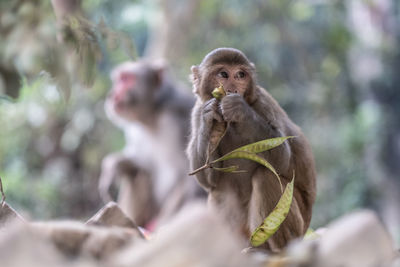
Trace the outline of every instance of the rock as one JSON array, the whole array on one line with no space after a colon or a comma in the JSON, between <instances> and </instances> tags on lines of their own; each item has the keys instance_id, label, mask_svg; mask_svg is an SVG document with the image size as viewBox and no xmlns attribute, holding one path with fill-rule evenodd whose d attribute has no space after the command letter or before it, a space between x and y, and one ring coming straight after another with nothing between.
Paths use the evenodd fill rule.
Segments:
<instances>
[{"instance_id":1,"label":"rock","mask_svg":"<svg viewBox=\"0 0 400 267\"><path fill-rule=\"evenodd\" d=\"M332 223L321 237L319 241L317 266L336 267L336 266L349 267L387 266L393 260L394 254L394 250L392 241L388 233L383 226L374 212L367 210L362 210L343 217Z\"/></svg>"},{"instance_id":2,"label":"rock","mask_svg":"<svg viewBox=\"0 0 400 267\"><path fill-rule=\"evenodd\" d=\"M299 238L291 241L285 251L285 255L289 258L290 266L317 266L312 264L316 262L318 245L318 238L308 239L303 239Z\"/></svg>"},{"instance_id":3,"label":"rock","mask_svg":"<svg viewBox=\"0 0 400 267\"><path fill-rule=\"evenodd\" d=\"M87 222L88 225L114 226L133 228L137 229L137 227L135 223L125 214L115 202L109 202L92 217Z\"/></svg>"},{"instance_id":4,"label":"rock","mask_svg":"<svg viewBox=\"0 0 400 267\"><path fill-rule=\"evenodd\" d=\"M137 239L142 239L141 234L135 229L119 227L106 227L86 225L82 223L74 221L56 221L52 222L39 222L31 223L29 226L34 232L50 240L64 255L72 257L77 257L81 255L88 255L100 259L107 257L127 244L133 242Z\"/></svg>"},{"instance_id":5,"label":"rock","mask_svg":"<svg viewBox=\"0 0 400 267\"><path fill-rule=\"evenodd\" d=\"M5 230L0 233L1 238L8 236L9 228L13 226L21 232L28 232L32 234L27 236L27 242L34 243L33 238L39 239L49 247L56 248L62 255L75 258L82 256L88 256L91 258L102 259L108 256L124 246L133 242L138 239L143 239L142 233L138 229L134 223L123 213L115 203L109 203L90 219L87 224L75 221L61 221L39 222L22 223L16 225L15 222L25 222L21 216L5 202L0 208L0 230L2 226ZM29 247L23 246L21 253L25 253L25 250L29 250ZM15 234L19 239L25 240L17 234ZM26 255L30 255L31 251L26 251ZM50 256L49 260L52 261Z\"/></svg>"},{"instance_id":6,"label":"rock","mask_svg":"<svg viewBox=\"0 0 400 267\"><path fill-rule=\"evenodd\" d=\"M394 254L396 254L394 259L390 266L391 267L400 267L400 252L399 250Z\"/></svg>"},{"instance_id":7,"label":"rock","mask_svg":"<svg viewBox=\"0 0 400 267\"><path fill-rule=\"evenodd\" d=\"M82 250L83 253L88 254L98 259L104 259L111 256L115 253L122 249L126 246L130 244L135 244L139 241L143 241L143 238L139 235L137 231L131 229L118 227L106 228L102 227L100 228L96 227L96 228L91 229L91 234L83 245Z\"/></svg>"},{"instance_id":8,"label":"rock","mask_svg":"<svg viewBox=\"0 0 400 267\"><path fill-rule=\"evenodd\" d=\"M99 265L89 259L81 258L79 262L70 260L62 255L54 246L54 245L45 238L31 229L28 224L17 223L17 224L7 226L7 231L2 232L0 238L0 266L24 267L28 266L33 267L51 266L68 267L92 267Z\"/></svg>"},{"instance_id":9,"label":"rock","mask_svg":"<svg viewBox=\"0 0 400 267\"><path fill-rule=\"evenodd\" d=\"M239 266L260 266L260 263L255 261L248 255L241 252L243 245L235 235L229 230L228 226L223 224L215 214L214 214L203 205L195 205L193 204L183 209L176 217L163 227L159 231L153 239L147 242L143 242L126 248L120 253L115 254L112 259L113 261L108 263L109 266L144 266L148 267L169 266Z\"/></svg>"},{"instance_id":10,"label":"rock","mask_svg":"<svg viewBox=\"0 0 400 267\"><path fill-rule=\"evenodd\" d=\"M88 228L83 224L78 222L72 221L53 221L51 222L35 222L30 224L29 226L33 232L39 235L48 239L64 254L68 256L76 256L82 252L82 247L84 243L89 238L90 232Z\"/></svg>"},{"instance_id":11,"label":"rock","mask_svg":"<svg viewBox=\"0 0 400 267\"><path fill-rule=\"evenodd\" d=\"M10 222L19 221L25 221L18 213L5 202L2 204L0 204L0 228L4 227L10 223Z\"/></svg>"}]
</instances>

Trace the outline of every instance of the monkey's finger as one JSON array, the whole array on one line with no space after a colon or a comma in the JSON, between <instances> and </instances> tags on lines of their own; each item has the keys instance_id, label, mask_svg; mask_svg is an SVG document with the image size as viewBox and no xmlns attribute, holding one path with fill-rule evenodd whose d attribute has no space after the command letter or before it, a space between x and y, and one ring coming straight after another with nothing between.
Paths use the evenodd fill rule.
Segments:
<instances>
[{"instance_id":1,"label":"monkey's finger","mask_svg":"<svg viewBox=\"0 0 400 267\"><path fill-rule=\"evenodd\" d=\"M203 113L205 114L211 111L214 111L215 109L216 104L215 104L216 102L212 100L216 100L214 99L212 99L204 103L202 110Z\"/></svg>"},{"instance_id":2,"label":"monkey's finger","mask_svg":"<svg viewBox=\"0 0 400 267\"><path fill-rule=\"evenodd\" d=\"M214 119L219 122L223 122L224 120L223 116L219 113L218 112L214 112L213 115L213 119Z\"/></svg>"},{"instance_id":3,"label":"monkey's finger","mask_svg":"<svg viewBox=\"0 0 400 267\"><path fill-rule=\"evenodd\" d=\"M216 107L218 104L218 100L214 98L213 98L209 100L204 103L203 109L208 109L208 108L212 109Z\"/></svg>"},{"instance_id":4,"label":"monkey's finger","mask_svg":"<svg viewBox=\"0 0 400 267\"><path fill-rule=\"evenodd\" d=\"M220 115L218 101L215 99L211 99L205 103L203 107L203 116L209 117L218 121L220 121L222 120L222 116Z\"/></svg>"},{"instance_id":5,"label":"monkey's finger","mask_svg":"<svg viewBox=\"0 0 400 267\"><path fill-rule=\"evenodd\" d=\"M242 104L246 102L245 101L244 98L240 95L236 93L231 93L222 99L220 105L223 107L232 107L230 108L236 107L240 105L244 105Z\"/></svg>"}]
</instances>

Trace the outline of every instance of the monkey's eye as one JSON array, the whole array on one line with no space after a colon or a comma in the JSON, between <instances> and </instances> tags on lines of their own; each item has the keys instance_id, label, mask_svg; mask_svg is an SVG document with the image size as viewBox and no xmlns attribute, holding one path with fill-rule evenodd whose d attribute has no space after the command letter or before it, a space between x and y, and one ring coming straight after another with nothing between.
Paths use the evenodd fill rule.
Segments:
<instances>
[{"instance_id":1,"label":"monkey's eye","mask_svg":"<svg viewBox=\"0 0 400 267\"><path fill-rule=\"evenodd\" d=\"M237 74L238 77L240 78L244 78L246 76L245 72L241 71L240 70Z\"/></svg>"},{"instance_id":2,"label":"monkey's eye","mask_svg":"<svg viewBox=\"0 0 400 267\"><path fill-rule=\"evenodd\" d=\"M221 71L221 73L220 71L218 75L223 78L228 78L229 77L227 72L223 71Z\"/></svg>"}]
</instances>

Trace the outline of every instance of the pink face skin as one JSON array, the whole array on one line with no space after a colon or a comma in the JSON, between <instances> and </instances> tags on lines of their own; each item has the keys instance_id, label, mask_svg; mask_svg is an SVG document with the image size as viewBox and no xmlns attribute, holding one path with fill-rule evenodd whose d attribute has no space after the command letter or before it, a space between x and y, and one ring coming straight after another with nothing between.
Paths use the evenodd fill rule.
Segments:
<instances>
[{"instance_id":1,"label":"pink face skin","mask_svg":"<svg viewBox=\"0 0 400 267\"><path fill-rule=\"evenodd\" d=\"M120 71L122 72L117 73L116 77L113 77L113 83L114 85L112 89L113 95L112 94L115 109L117 110L121 108L122 108L124 100L125 97L127 92L133 88L135 84L136 77L133 72L124 71L126 72Z\"/></svg>"},{"instance_id":2,"label":"pink face skin","mask_svg":"<svg viewBox=\"0 0 400 267\"><path fill-rule=\"evenodd\" d=\"M136 73L139 71L140 67L136 62L125 62L114 69L111 74L112 85L113 85L111 92L111 98L113 109L118 113L122 115L121 112L123 112L125 107L127 106L126 103L128 99L127 95L129 91L133 90L136 84L137 80Z\"/></svg>"},{"instance_id":3,"label":"pink face skin","mask_svg":"<svg viewBox=\"0 0 400 267\"><path fill-rule=\"evenodd\" d=\"M226 93L237 93L243 96L247 89L250 82L251 78L246 69L240 66L236 65L233 66L221 65L216 74L215 78L218 84L222 84Z\"/></svg>"}]
</instances>

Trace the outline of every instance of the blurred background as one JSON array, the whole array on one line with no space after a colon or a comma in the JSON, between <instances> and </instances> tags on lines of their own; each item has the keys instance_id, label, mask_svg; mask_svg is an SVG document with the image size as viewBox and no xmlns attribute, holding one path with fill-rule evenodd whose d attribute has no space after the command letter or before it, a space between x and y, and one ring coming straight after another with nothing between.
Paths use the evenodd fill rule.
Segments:
<instances>
[{"instance_id":1,"label":"blurred background","mask_svg":"<svg viewBox=\"0 0 400 267\"><path fill-rule=\"evenodd\" d=\"M104 0L14 0L0 2L0 172L8 202L16 209L25 210L35 219L66 218L89 218L102 204L96 189L102 159L106 154L121 149L124 144L123 134L105 117L103 106L110 85L109 70L122 61L135 59L139 57L164 58L168 60L173 77L191 91L188 78L191 65L200 63L205 54L217 47L235 47L243 51L257 67L259 83L269 91L302 129L312 145L318 172L318 195L313 214L312 227L317 228L325 225L335 218L352 210L365 207L376 210L399 244L400 238L400 16L400 2L395 0L349 0L345 1L319 0L221 1L201 0L118 1ZM66 23L64 17L71 14L77 16Z\"/></svg>"}]
</instances>

